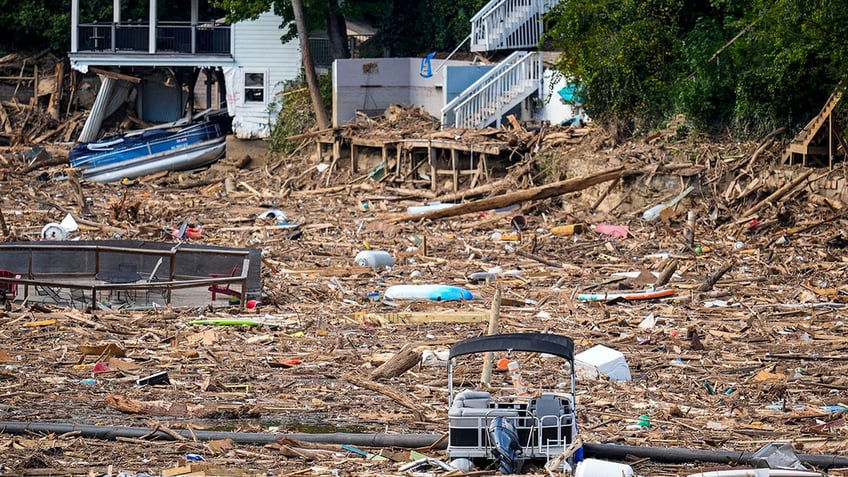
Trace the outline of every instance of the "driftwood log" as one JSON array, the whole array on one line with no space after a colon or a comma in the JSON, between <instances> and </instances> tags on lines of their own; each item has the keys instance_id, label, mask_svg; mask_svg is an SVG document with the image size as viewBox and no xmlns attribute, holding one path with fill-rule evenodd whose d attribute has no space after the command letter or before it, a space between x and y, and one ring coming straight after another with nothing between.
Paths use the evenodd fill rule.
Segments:
<instances>
[{"instance_id":1,"label":"driftwood log","mask_svg":"<svg viewBox=\"0 0 848 477\"><path fill-rule=\"evenodd\" d=\"M447 208L433 210L422 214L405 214L392 220L403 221L422 219L428 219L432 220L451 217L505 207L522 202L540 200L582 190L595 185L620 178L625 171L624 167L618 167L600 172L592 175L574 178L550 184L516 192L482 199Z\"/></svg>"},{"instance_id":2,"label":"driftwood log","mask_svg":"<svg viewBox=\"0 0 848 477\"><path fill-rule=\"evenodd\" d=\"M372 371L369 378L375 381L382 379L386 379L399 376L408 370L419 364L421 360L421 354L406 343L399 351L383 364Z\"/></svg>"}]
</instances>

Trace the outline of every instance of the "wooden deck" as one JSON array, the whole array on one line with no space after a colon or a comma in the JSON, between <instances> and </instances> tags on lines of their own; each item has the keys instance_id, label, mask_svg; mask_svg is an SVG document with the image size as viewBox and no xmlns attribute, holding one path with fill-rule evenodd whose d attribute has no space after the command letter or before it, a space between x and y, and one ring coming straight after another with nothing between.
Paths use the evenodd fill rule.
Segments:
<instances>
[{"instance_id":1,"label":"wooden deck","mask_svg":"<svg viewBox=\"0 0 848 477\"><path fill-rule=\"evenodd\" d=\"M331 168L336 167L346 151L353 174L360 172L361 160L360 155L365 151L377 152L380 156L383 170L380 180L429 184L431 188L436 189L440 177L451 177L453 191L458 191L464 178L468 178L468 186L473 187L490 172L488 160L511 150L504 143L478 144L468 144L443 138L387 139L375 139L333 136L316 138L317 155L320 161L324 160L329 152L331 160ZM414 177L417 172L419 178Z\"/></svg>"}]
</instances>

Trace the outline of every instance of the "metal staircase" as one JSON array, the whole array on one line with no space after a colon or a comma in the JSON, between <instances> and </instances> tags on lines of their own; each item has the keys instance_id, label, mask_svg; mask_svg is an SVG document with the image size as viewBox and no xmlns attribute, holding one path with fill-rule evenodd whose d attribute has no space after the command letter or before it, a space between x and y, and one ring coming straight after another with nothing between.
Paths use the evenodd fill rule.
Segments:
<instances>
[{"instance_id":1,"label":"metal staircase","mask_svg":"<svg viewBox=\"0 0 848 477\"><path fill-rule=\"evenodd\" d=\"M503 114L518 105L533 93L539 89L542 78L541 56L535 52L518 51L513 53L470 86L458 96L442 108L442 127L469 128L478 128L493 123L499 126Z\"/></svg>"},{"instance_id":2,"label":"metal staircase","mask_svg":"<svg viewBox=\"0 0 848 477\"><path fill-rule=\"evenodd\" d=\"M499 126L502 116L541 89L543 73L541 54L534 51L515 51L442 108L442 128L481 128L493 123ZM483 51L537 49L543 33L543 15L556 4L559 0L492 0L471 19L471 51Z\"/></svg>"},{"instance_id":3,"label":"metal staircase","mask_svg":"<svg viewBox=\"0 0 848 477\"><path fill-rule=\"evenodd\" d=\"M492 0L471 19L471 51L494 51L498 50L535 49L539 44L543 31L542 17L556 4L557 0Z\"/></svg>"}]
</instances>

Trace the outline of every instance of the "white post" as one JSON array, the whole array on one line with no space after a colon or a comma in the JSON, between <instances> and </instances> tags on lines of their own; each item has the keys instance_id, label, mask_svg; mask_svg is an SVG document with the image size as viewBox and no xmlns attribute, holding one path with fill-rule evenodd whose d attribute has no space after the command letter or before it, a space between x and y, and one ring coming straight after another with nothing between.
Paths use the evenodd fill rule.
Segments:
<instances>
[{"instance_id":1,"label":"white post","mask_svg":"<svg viewBox=\"0 0 848 477\"><path fill-rule=\"evenodd\" d=\"M196 39L197 31L198 18L199 14L198 0L191 0L191 17L190 21L191 39L191 53L194 54L197 52L197 43Z\"/></svg>"},{"instance_id":2,"label":"white post","mask_svg":"<svg viewBox=\"0 0 848 477\"><path fill-rule=\"evenodd\" d=\"M116 50L117 31L119 27L121 20L121 0L113 0L113 20L111 30L111 52Z\"/></svg>"},{"instance_id":3,"label":"white post","mask_svg":"<svg viewBox=\"0 0 848 477\"><path fill-rule=\"evenodd\" d=\"M79 0L71 0L71 52L74 53L78 52L79 44Z\"/></svg>"},{"instance_id":4,"label":"white post","mask_svg":"<svg viewBox=\"0 0 848 477\"><path fill-rule=\"evenodd\" d=\"M148 51L151 55L156 53L156 33L157 29L156 25L157 19L157 0L149 0L149 42Z\"/></svg>"}]
</instances>

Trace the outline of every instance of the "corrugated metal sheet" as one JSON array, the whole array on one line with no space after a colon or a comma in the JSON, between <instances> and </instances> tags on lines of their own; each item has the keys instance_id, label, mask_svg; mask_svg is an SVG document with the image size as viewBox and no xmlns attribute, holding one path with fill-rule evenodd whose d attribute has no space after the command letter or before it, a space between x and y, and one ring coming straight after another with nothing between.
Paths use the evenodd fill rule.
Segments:
<instances>
[{"instance_id":1,"label":"corrugated metal sheet","mask_svg":"<svg viewBox=\"0 0 848 477\"><path fill-rule=\"evenodd\" d=\"M277 95L282 89L283 82L296 78L300 72L301 64L300 48L296 39L284 44L279 40L283 32L279 27L281 23L280 17L269 12L261 15L257 20L240 22L233 26L233 54L236 66L242 72L261 72L266 74L265 84L266 85L265 103L245 103L243 94L238 94L238 99L234 109L234 132L238 138L267 137L277 115L269 110ZM235 86L228 83L227 88Z\"/></svg>"}]
</instances>

